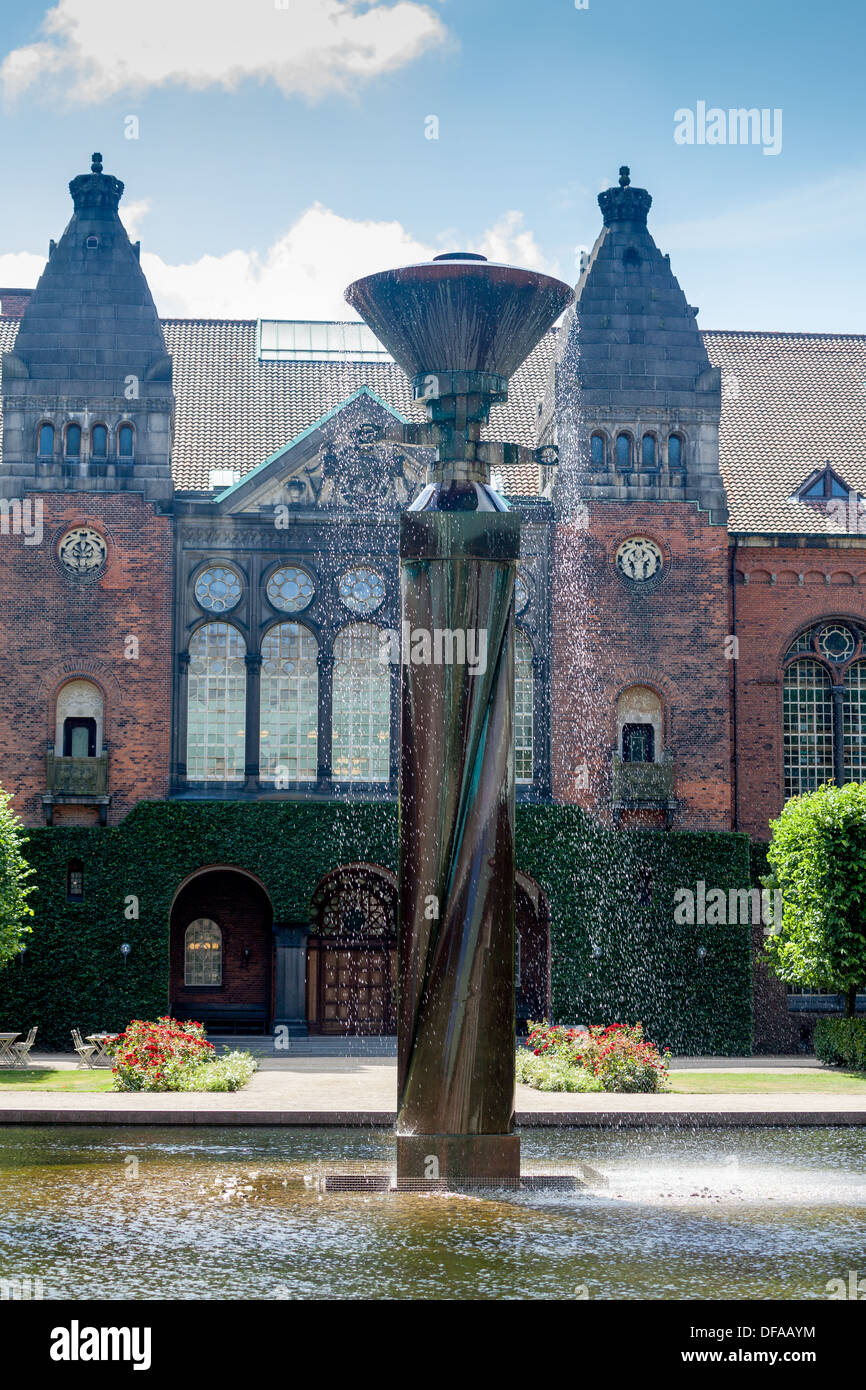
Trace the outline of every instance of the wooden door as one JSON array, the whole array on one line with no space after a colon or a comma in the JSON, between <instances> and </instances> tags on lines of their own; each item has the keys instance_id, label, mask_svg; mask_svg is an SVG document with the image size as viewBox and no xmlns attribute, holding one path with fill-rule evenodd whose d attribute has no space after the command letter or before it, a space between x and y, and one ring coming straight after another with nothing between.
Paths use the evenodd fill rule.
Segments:
<instances>
[{"instance_id":1,"label":"wooden door","mask_svg":"<svg viewBox=\"0 0 866 1390\"><path fill-rule=\"evenodd\" d=\"M323 944L320 949L319 972L320 989L319 1020L322 1034L390 1034L396 1030L396 1015L397 953L378 943L367 945L338 945Z\"/></svg>"}]
</instances>

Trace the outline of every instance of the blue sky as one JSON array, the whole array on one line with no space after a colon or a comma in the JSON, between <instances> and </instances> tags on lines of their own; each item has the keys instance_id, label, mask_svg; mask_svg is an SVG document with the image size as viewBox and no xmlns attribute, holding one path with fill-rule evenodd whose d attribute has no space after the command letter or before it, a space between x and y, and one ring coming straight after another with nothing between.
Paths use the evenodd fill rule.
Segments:
<instances>
[{"instance_id":1,"label":"blue sky","mask_svg":"<svg viewBox=\"0 0 866 1390\"><path fill-rule=\"evenodd\" d=\"M398 0L65 0L53 7L25 0L0 18L0 176L5 194L0 221L0 283L32 282L50 236L57 237L69 215L68 179L86 168L93 148L128 186L124 205L162 312L325 317L339 312L339 288L355 275L432 250L467 247L541 266L575 280L575 247L592 245L601 223L595 197L625 161L655 200L649 224L706 327L866 332L866 169L862 67L866 22L855 0L815 4L736 0L707 5L691 0L591 0L579 11L572 0ZM782 110L781 151L767 156L759 145L676 144L674 113L705 107ZM429 116L438 117L438 140L424 138ZM138 120L138 139L125 139L129 115Z\"/></svg>"}]
</instances>

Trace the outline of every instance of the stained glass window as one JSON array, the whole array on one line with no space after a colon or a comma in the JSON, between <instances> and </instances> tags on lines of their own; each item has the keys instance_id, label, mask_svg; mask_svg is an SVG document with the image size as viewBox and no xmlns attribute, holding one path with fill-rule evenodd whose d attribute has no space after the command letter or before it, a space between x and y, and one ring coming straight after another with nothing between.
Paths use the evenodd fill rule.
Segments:
<instances>
[{"instance_id":1,"label":"stained glass window","mask_svg":"<svg viewBox=\"0 0 866 1390\"><path fill-rule=\"evenodd\" d=\"M683 442L681 436L674 434L668 438L668 463L670 467L676 468L681 466L683 454Z\"/></svg>"},{"instance_id":2,"label":"stained glass window","mask_svg":"<svg viewBox=\"0 0 866 1390\"><path fill-rule=\"evenodd\" d=\"M642 442L642 465L645 470L654 470L656 467L656 440L654 435L648 433L643 435Z\"/></svg>"},{"instance_id":3,"label":"stained glass window","mask_svg":"<svg viewBox=\"0 0 866 1390\"><path fill-rule=\"evenodd\" d=\"M245 758L246 684L245 643L237 629L226 623L217 622L207 624L197 630L190 641L189 654L187 717L187 776L190 781L231 781L243 779Z\"/></svg>"},{"instance_id":4,"label":"stained glass window","mask_svg":"<svg viewBox=\"0 0 866 1390\"><path fill-rule=\"evenodd\" d=\"M346 626L337 634L334 644L332 699L332 777L339 781L383 782L389 779L390 744L390 666L380 661L380 630L374 625L361 623Z\"/></svg>"},{"instance_id":5,"label":"stained glass window","mask_svg":"<svg viewBox=\"0 0 866 1390\"><path fill-rule=\"evenodd\" d=\"M118 456L123 459L132 459L134 451L134 433L132 425L128 424L122 424L118 431L118 444L117 448Z\"/></svg>"},{"instance_id":6,"label":"stained glass window","mask_svg":"<svg viewBox=\"0 0 866 1390\"><path fill-rule=\"evenodd\" d=\"M53 425L46 423L40 426L39 433L38 451L40 456L45 457L53 456L55 433Z\"/></svg>"},{"instance_id":7,"label":"stained glass window","mask_svg":"<svg viewBox=\"0 0 866 1390\"><path fill-rule=\"evenodd\" d=\"M98 459L104 459L107 455L108 434L106 426L102 425L94 425L91 435L91 453L93 458Z\"/></svg>"},{"instance_id":8,"label":"stained glass window","mask_svg":"<svg viewBox=\"0 0 866 1390\"><path fill-rule=\"evenodd\" d=\"M241 597L241 582L239 574L230 566L209 566L199 574L195 582L195 597L202 608L212 612L225 612L235 607Z\"/></svg>"},{"instance_id":9,"label":"stained glass window","mask_svg":"<svg viewBox=\"0 0 866 1390\"><path fill-rule=\"evenodd\" d=\"M829 676L820 663L806 658L795 661L785 672L783 692L783 732L785 793L786 799L814 789L834 777L833 740L833 703Z\"/></svg>"},{"instance_id":10,"label":"stained glass window","mask_svg":"<svg viewBox=\"0 0 866 1390\"><path fill-rule=\"evenodd\" d=\"M605 440L603 434L596 433L591 436L591 462L598 467L604 467L605 461Z\"/></svg>"},{"instance_id":11,"label":"stained glass window","mask_svg":"<svg viewBox=\"0 0 866 1390\"><path fill-rule=\"evenodd\" d=\"M284 566L274 571L267 581L266 590L269 601L276 608L285 612L300 612L308 606L314 596L314 585L311 576L302 568L295 566Z\"/></svg>"},{"instance_id":12,"label":"stained glass window","mask_svg":"<svg viewBox=\"0 0 866 1390\"><path fill-rule=\"evenodd\" d=\"M628 469L631 465L631 438L628 434L622 433L617 436L615 449L616 465L618 469Z\"/></svg>"},{"instance_id":13,"label":"stained glass window","mask_svg":"<svg viewBox=\"0 0 866 1390\"><path fill-rule=\"evenodd\" d=\"M318 741L318 688L317 641L312 632L300 623L280 623L268 630L262 642L260 737L260 773L262 778L289 781L315 780L317 775Z\"/></svg>"},{"instance_id":14,"label":"stained glass window","mask_svg":"<svg viewBox=\"0 0 866 1390\"><path fill-rule=\"evenodd\" d=\"M80 456L81 450L81 427L77 424L69 424L66 430L65 451L67 457L76 457Z\"/></svg>"},{"instance_id":15,"label":"stained glass window","mask_svg":"<svg viewBox=\"0 0 866 1390\"><path fill-rule=\"evenodd\" d=\"M220 986L222 982L222 937L220 927L210 919L201 918L190 923L185 930L184 941L184 982L186 986Z\"/></svg>"},{"instance_id":16,"label":"stained glass window","mask_svg":"<svg viewBox=\"0 0 866 1390\"><path fill-rule=\"evenodd\" d=\"M532 644L523 632L515 630L515 678L514 723L515 777L517 783L531 783L533 779L533 744L534 722L533 716L534 680L532 663L533 655Z\"/></svg>"},{"instance_id":17,"label":"stained glass window","mask_svg":"<svg viewBox=\"0 0 866 1390\"><path fill-rule=\"evenodd\" d=\"M858 661L849 668L845 676L846 691L843 704L843 726L845 779L860 782L866 781L866 661Z\"/></svg>"}]
</instances>

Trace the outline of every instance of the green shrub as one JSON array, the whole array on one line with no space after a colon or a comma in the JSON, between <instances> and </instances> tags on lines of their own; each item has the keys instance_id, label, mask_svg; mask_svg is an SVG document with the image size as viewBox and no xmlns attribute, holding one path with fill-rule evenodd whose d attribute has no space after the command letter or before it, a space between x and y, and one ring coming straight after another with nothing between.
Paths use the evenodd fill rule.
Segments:
<instances>
[{"instance_id":1,"label":"green shrub","mask_svg":"<svg viewBox=\"0 0 866 1390\"><path fill-rule=\"evenodd\" d=\"M846 1067L852 1070L866 1071L866 1018L820 1018L815 1025L814 1039L815 1053L819 1060L829 1065Z\"/></svg>"},{"instance_id":2,"label":"green shrub","mask_svg":"<svg viewBox=\"0 0 866 1390\"><path fill-rule=\"evenodd\" d=\"M655 1046L644 1038L641 1023L629 1026L616 1023L605 1027L594 1025L584 1030L530 1021L526 1055L534 1061L536 1069L518 1053L519 1067L528 1075L536 1074L544 1079L544 1086L531 1079L526 1083L547 1090L638 1092L649 1093L668 1089L668 1052L661 1054ZM570 1084L555 1084L564 1080Z\"/></svg>"},{"instance_id":3,"label":"green shrub","mask_svg":"<svg viewBox=\"0 0 866 1390\"><path fill-rule=\"evenodd\" d=\"M527 1049L518 1048L516 1063L516 1078L517 1082L545 1092L601 1092L604 1088L601 1080L584 1069L571 1065L564 1059L539 1057Z\"/></svg>"}]
</instances>

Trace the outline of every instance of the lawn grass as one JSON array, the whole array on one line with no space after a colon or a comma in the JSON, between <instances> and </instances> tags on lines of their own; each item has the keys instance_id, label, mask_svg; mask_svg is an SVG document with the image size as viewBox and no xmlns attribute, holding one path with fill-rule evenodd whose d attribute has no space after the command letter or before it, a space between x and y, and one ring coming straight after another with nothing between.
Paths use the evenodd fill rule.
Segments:
<instances>
[{"instance_id":1,"label":"lawn grass","mask_svg":"<svg viewBox=\"0 0 866 1390\"><path fill-rule=\"evenodd\" d=\"M671 1071L671 1092L683 1094L776 1094L800 1093L819 1094L859 1093L866 1099L866 1072L816 1071L792 1073L783 1070L770 1072L728 1072L707 1070L691 1072Z\"/></svg>"},{"instance_id":2,"label":"lawn grass","mask_svg":"<svg viewBox=\"0 0 866 1390\"><path fill-rule=\"evenodd\" d=\"M83 1070L42 1068L10 1069L0 1069L0 1090L8 1091L83 1092L104 1092L112 1089L112 1073L108 1068Z\"/></svg>"}]
</instances>

